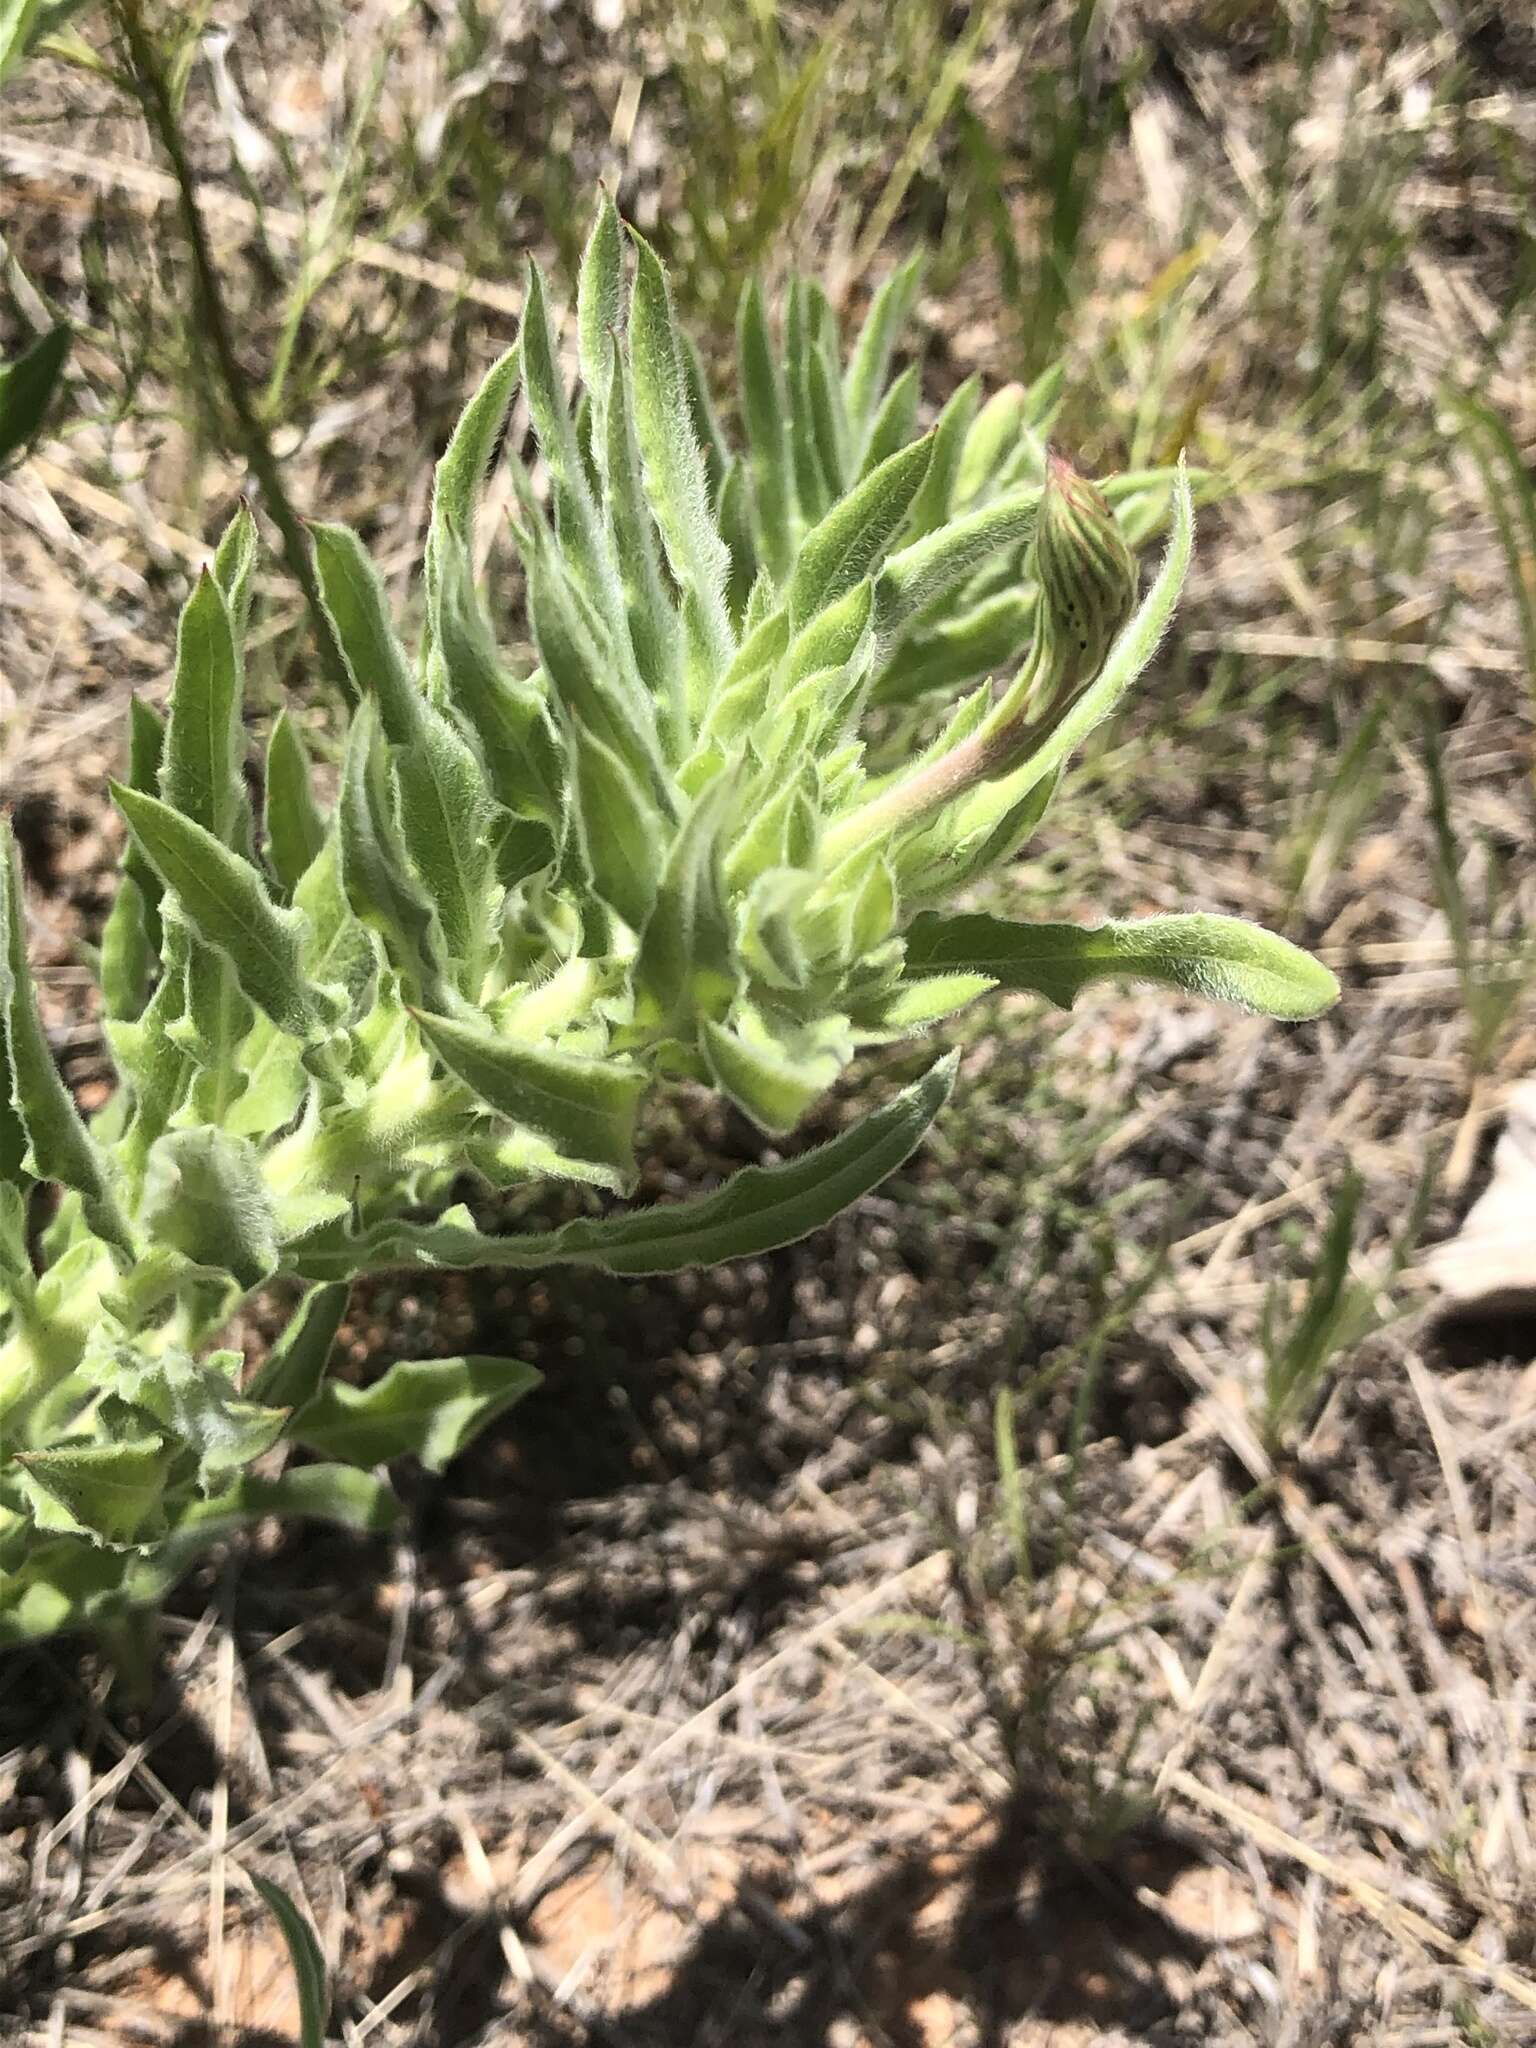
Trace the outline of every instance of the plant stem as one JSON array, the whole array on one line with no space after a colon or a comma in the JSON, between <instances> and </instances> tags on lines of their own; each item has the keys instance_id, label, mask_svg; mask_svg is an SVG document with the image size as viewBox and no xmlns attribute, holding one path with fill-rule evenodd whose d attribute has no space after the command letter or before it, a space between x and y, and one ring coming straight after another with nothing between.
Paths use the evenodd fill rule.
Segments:
<instances>
[{"instance_id":1,"label":"plant stem","mask_svg":"<svg viewBox=\"0 0 1536 2048\"><path fill-rule=\"evenodd\" d=\"M244 371L235 350L230 322L170 88L158 49L142 18L141 0L111 0L112 13L119 27L146 118L167 159L177 187L180 214L193 265L202 324L235 425L240 447L280 534L288 567L303 595L325 674L350 703L354 696L350 675L321 597L303 525L289 500L267 430L251 399Z\"/></svg>"}]
</instances>

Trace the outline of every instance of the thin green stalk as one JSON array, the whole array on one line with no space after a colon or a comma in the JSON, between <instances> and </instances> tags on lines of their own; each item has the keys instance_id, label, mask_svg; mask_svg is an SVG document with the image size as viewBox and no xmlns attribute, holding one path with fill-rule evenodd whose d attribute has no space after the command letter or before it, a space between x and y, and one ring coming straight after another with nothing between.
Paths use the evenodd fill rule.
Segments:
<instances>
[{"instance_id":1,"label":"thin green stalk","mask_svg":"<svg viewBox=\"0 0 1536 2048\"><path fill-rule=\"evenodd\" d=\"M153 38L143 22L139 0L112 0L112 14L119 28L146 118L166 157L177 186L179 211L192 261L202 322L245 459L258 481L269 512L279 531L287 564L302 593L327 678L351 701L354 693L346 665L322 601L304 528L287 494L266 428L252 403L245 375L234 346L229 316L207 235L168 80Z\"/></svg>"}]
</instances>

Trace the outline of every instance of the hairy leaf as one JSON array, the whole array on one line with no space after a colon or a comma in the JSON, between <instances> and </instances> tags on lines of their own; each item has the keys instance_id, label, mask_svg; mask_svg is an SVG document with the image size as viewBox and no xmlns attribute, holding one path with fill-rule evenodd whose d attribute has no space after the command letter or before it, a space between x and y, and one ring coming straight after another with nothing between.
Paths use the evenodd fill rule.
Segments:
<instances>
[{"instance_id":1,"label":"hairy leaf","mask_svg":"<svg viewBox=\"0 0 1536 2048\"><path fill-rule=\"evenodd\" d=\"M1329 1007L1339 997L1338 981L1327 968L1291 943L1243 920L1206 913L1173 914L1088 928L1064 924L1017 924L983 914L923 913L907 933L908 968L921 972L962 969L989 976L1002 988L1038 993L1062 1007L1070 1007L1082 987L1102 977L1160 983L1280 1019L1308 1019Z\"/></svg>"},{"instance_id":2,"label":"hairy leaf","mask_svg":"<svg viewBox=\"0 0 1536 2048\"><path fill-rule=\"evenodd\" d=\"M483 1356L466 1356L436 1360L396 1361L377 1382L359 1388L337 1381L325 1384L294 1418L291 1433L305 1446L354 1465L373 1466L403 1455L415 1455L430 1472L441 1472L488 1423L541 1383L542 1375L521 1361Z\"/></svg>"}]
</instances>

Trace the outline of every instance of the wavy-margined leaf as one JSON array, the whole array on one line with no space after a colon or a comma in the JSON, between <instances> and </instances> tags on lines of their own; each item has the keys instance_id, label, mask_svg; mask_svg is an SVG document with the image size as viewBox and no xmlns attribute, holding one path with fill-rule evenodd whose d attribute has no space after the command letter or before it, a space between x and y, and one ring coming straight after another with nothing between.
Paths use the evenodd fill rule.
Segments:
<instances>
[{"instance_id":1,"label":"wavy-margined leaf","mask_svg":"<svg viewBox=\"0 0 1536 2048\"><path fill-rule=\"evenodd\" d=\"M399 1521L400 1507L387 1485L366 1472L342 1462L292 1466L273 1478L246 1472L231 1490L198 1506L203 1542L220 1523L226 1531L267 1516L324 1520L360 1533L384 1533Z\"/></svg>"},{"instance_id":2,"label":"wavy-margined leaf","mask_svg":"<svg viewBox=\"0 0 1536 2048\"><path fill-rule=\"evenodd\" d=\"M195 1264L231 1274L244 1289L253 1288L276 1271L279 1241L276 1216L254 1145L246 1138L231 1137L211 1126L168 1131L149 1149L141 1214L143 1226L153 1243L171 1246Z\"/></svg>"},{"instance_id":3,"label":"wavy-margined leaf","mask_svg":"<svg viewBox=\"0 0 1536 2048\"><path fill-rule=\"evenodd\" d=\"M579 1218L553 1232L498 1238L475 1230L466 1211L451 1212L432 1225L384 1224L353 1239L340 1230L296 1250L295 1269L316 1279L388 1270L483 1267L525 1270L564 1265L595 1266L628 1277L668 1273L765 1253L805 1237L880 1184L911 1155L952 1090L958 1056L952 1054L937 1062L919 1082L839 1136L791 1161L768 1167L748 1166L706 1197L597 1219Z\"/></svg>"},{"instance_id":4,"label":"wavy-margined leaf","mask_svg":"<svg viewBox=\"0 0 1536 2048\"><path fill-rule=\"evenodd\" d=\"M0 1035L4 1036L14 1112L28 1143L24 1163L37 1178L53 1180L80 1194L90 1226L106 1241L131 1255L135 1239L122 1209L106 1155L84 1125L54 1061L38 1007L27 960L19 858L8 821L0 817ZM15 1149L13 1131L6 1150Z\"/></svg>"},{"instance_id":5,"label":"wavy-margined leaf","mask_svg":"<svg viewBox=\"0 0 1536 2048\"><path fill-rule=\"evenodd\" d=\"M224 594L212 573L205 568L178 624L176 669L164 739L159 794L170 807L214 837L228 843L243 796L241 770L240 677L232 624Z\"/></svg>"},{"instance_id":6,"label":"wavy-margined leaf","mask_svg":"<svg viewBox=\"0 0 1536 2048\"><path fill-rule=\"evenodd\" d=\"M143 854L176 897L198 939L228 960L242 993L284 1030L301 1039L319 1035L328 1016L328 1002L308 984L300 965L301 917L272 903L255 869L201 827L159 800L112 782L111 792Z\"/></svg>"},{"instance_id":7,"label":"wavy-margined leaf","mask_svg":"<svg viewBox=\"0 0 1536 2048\"><path fill-rule=\"evenodd\" d=\"M621 1190L633 1185L635 1174L633 1143L634 1121L646 1079L638 1070L615 1060L591 1060L522 1045L469 1024L417 1014L422 1035L447 1068L498 1114L543 1136L562 1153L606 1171L611 1185Z\"/></svg>"},{"instance_id":8,"label":"wavy-margined leaf","mask_svg":"<svg viewBox=\"0 0 1536 2048\"><path fill-rule=\"evenodd\" d=\"M266 758L264 823L267 860L284 894L290 896L319 852L325 836L325 826L314 797L308 758L300 729L288 709L283 708L271 729Z\"/></svg>"},{"instance_id":9,"label":"wavy-margined leaf","mask_svg":"<svg viewBox=\"0 0 1536 2048\"><path fill-rule=\"evenodd\" d=\"M877 570L901 527L931 459L931 436L894 455L855 486L827 514L802 543L790 583L789 602L792 626L797 631Z\"/></svg>"},{"instance_id":10,"label":"wavy-margined leaf","mask_svg":"<svg viewBox=\"0 0 1536 2048\"><path fill-rule=\"evenodd\" d=\"M71 329L60 324L45 334L14 360L0 364L0 463L31 444L40 432L67 359L71 340ZM6 25L0 16L0 78L6 67ZM16 0L5 0L5 12L14 11Z\"/></svg>"},{"instance_id":11,"label":"wavy-margined leaf","mask_svg":"<svg viewBox=\"0 0 1536 2048\"><path fill-rule=\"evenodd\" d=\"M765 1032L731 1028L707 1018L701 1020L700 1039L711 1074L719 1088L764 1130L781 1135L794 1129L809 1109L835 1083L845 1063L846 1044L843 1048L821 1043L822 1034L812 1031L803 1034L806 1044L781 1043Z\"/></svg>"},{"instance_id":12,"label":"wavy-margined leaf","mask_svg":"<svg viewBox=\"0 0 1536 2048\"><path fill-rule=\"evenodd\" d=\"M707 473L692 417L686 372L665 274L651 246L631 229L638 258L629 325L630 376L635 425L651 502L672 573L691 602L702 640L718 674L729 662L735 647L724 595L730 560L712 519Z\"/></svg>"},{"instance_id":13,"label":"wavy-margined leaf","mask_svg":"<svg viewBox=\"0 0 1536 2048\"><path fill-rule=\"evenodd\" d=\"M315 1285L307 1289L280 1338L274 1343L247 1390L252 1401L284 1407L298 1407L319 1389L348 1304L350 1287L343 1281Z\"/></svg>"},{"instance_id":14,"label":"wavy-margined leaf","mask_svg":"<svg viewBox=\"0 0 1536 2048\"><path fill-rule=\"evenodd\" d=\"M66 1443L16 1455L14 1462L36 1526L45 1533L82 1535L110 1547L131 1545L163 1527L163 1496L173 1448L163 1436L147 1434L117 1441Z\"/></svg>"},{"instance_id":15,"label":"wavy-margined leaf","mask_svg":"<svg viewBox=\"0 0 1536 2048\"><path fill-rule=\"evenodd\" d=\"M216 1351L200 1361L173 1347L147 1356L122 1345L113 1357L86 1367L94 1384L160 1426L170 1442L195 1459L197 1484L207 1497L273 1447L289 1419L286 1408L260 1404L240 1394L237 1377L242 1355L232 1350Z\"/></svg>"},{"instance_id":16,"label":"wavy-margined leaf","mask_svg":"<svg viewBox=\"0 0 1536 2048\"><path fill-rule=\"evenodd\" d=\"M1104 978L1160 983L1276 1018L1292 1020L1316 1016L1338 999L1339 983L1327 968L1290 942L1243 920L1206 913L1172 914L1086 928L1072 925L1014 923L981 913L951 914L928 912L917 917L907 935L908 967L921 972L963 969L990 976L1003 988L1040 994L1066 1008L1088 982Z\"/></svg>"},{"instance_id":17,"label":"wavy-margined leaf","mask_svg":"<svg viewBox=\"0 0 1536 2048\"><path fill-rule=\"evenodd\" d=\"M277 1921L287 1947L298 1990L299 2014L299 2048L324 2048L329 2004L328 1981L323 1954L310 1922L282 1888L259 1876L252 1876L252 1884Z\"/></svg>"},{"instance_id":18,"label":"wavy-margined leaf","mask_svg":"<svg viewBox=\"0 0 1536 2048\"><path fill-rule=\"evenodd\" d=\"M326 1383L292 1419L291 1435L310 1449L355 1465L373 1466L403 1455L415 1455L429 1471L440 1472L488 1423L541 1383L542 1374L518 1360L471 1355L444 1359L396 1361L379 1380L361 1388L337 1381Z\"/></svg>"},{"instance_id":19,"label":"wavy-margined leaf","mask_svg":"<svg viewBox=\"0 0 1536 2048\"><path fill-rule=\"evenodd\" d=\"M0 1573L0 1646L12 1646L74 1629L86 1629L158 1603L201 1553L267 1517L326 1519L363 1534L387 1532L399 1518L399 1505L385 1483L371 1473L346 1465L317 1464L291 1467L276 1478L244 1473L231 1488L207 1500L193 1500L147 1551L110 1550L83 1543L76 1534L34 1544L20 1570Z\"/></svg>"}]
</instances>

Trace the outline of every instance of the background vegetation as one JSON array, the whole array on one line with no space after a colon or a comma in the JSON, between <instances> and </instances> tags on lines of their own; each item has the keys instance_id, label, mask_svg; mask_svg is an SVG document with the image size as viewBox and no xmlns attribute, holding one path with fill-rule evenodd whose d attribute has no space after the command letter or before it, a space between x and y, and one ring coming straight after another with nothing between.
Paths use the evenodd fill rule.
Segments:
<instances>
[{"instance_id":1,"label":"background vegetation","mask_svg":"<svg viewBox=\"0 0 1536 2048\"><path fill-rule=\"evenodd\" d=\"M742 276L809 267L844 305L924 245L925 401L1066 361L1065 442L1088 470L1191 456L1234 486L1204 514L1196 577L1150 687L1098 743L999 902L1016 913L1086 917L1190 905L1255 915L1319 951L1347 983L1341 1009L1304 1028L1101 996L1069 1015L1003 1002L966 1031L966 1080L935 1140L905 1174L806 1247L678 1283L375 1288L351 1331L358 1366L469 1349L518 1351L547 1375L510 1425L414 1498L410 1535L391 1551L308 1532L244 1550L179 1595L147 1704L125 1703L66 1645L0 1670L0 2011L21 2041L277 2042L297 2031L297 1992L245 1874L273 1877L308 1908L331 1968L333 2033L348 2043L876 2044L1518 2042L1536 2038L1536 1499L1530 1322L1431 1319L1423 1247L1452 1240L1536 1046L1533 833L1536 35L1515 6L1279 0L576 4L146 7L59 12L2 102L4 354L67 317L77 336L51 435L0 481L0 759L39 914L32 938L66 1075L89 1104L108 1071L74 949L97 936L115 840L103 795L130 690L164 693L177 605L237 498L357 524L404 585L419 555L432 462L467 391L515 331L526 250L570 284L598 177L654 240L722 362ZM272 525L253 696L324 702L324 664ZM651 1185L690 1186L761 1149L748 1127L680 1100L651 1133Z\"/></svg>"}]
</instances>

